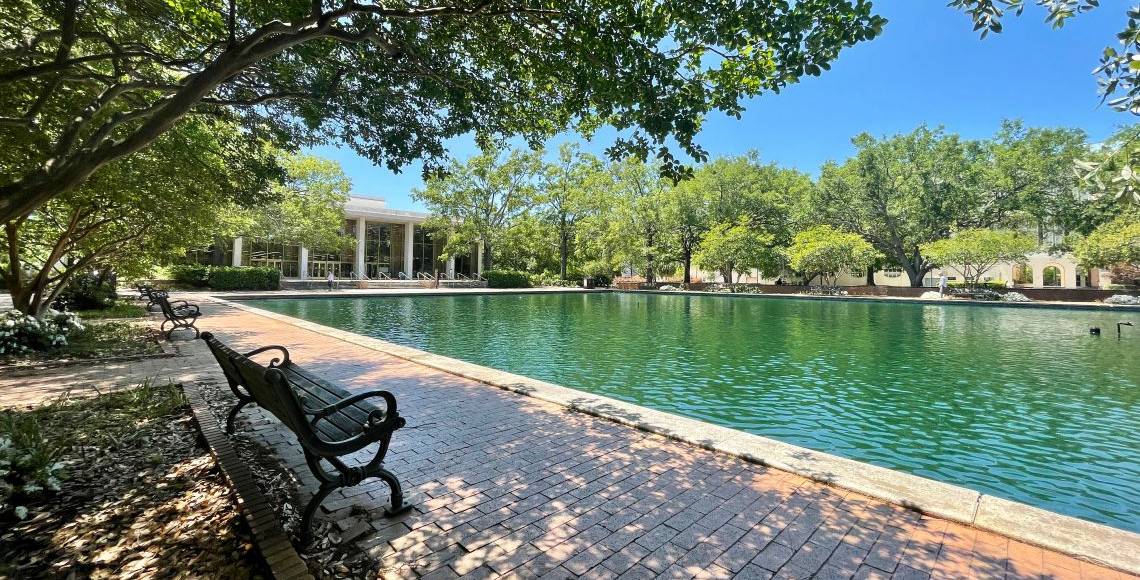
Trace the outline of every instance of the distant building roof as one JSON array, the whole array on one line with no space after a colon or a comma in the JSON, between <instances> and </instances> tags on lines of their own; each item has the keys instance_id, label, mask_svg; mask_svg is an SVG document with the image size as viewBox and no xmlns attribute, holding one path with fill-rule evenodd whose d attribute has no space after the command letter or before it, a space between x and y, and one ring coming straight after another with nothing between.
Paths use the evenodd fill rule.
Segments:
<instances>
[{"instance_id":1,"label":"distant building roof","mask_svg":"<svg viewBox=\"0 0 1140 580\"><path fill-rule=\"evenodd\" d=\"M389 209L384 198L352 194L345 205L345 211L346 217L353 218L363 217L367 219L373 219L401 223L411 222L419 223L430 217L427 213L405 210Z\"/></svg>"}]
</instances>

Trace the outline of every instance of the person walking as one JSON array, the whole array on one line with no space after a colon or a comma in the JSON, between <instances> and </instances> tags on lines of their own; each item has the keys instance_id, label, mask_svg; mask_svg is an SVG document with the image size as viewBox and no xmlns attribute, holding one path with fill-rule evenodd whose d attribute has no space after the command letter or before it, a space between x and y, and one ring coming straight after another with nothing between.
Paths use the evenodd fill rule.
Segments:
<instances>
[{"instance_id":1,"label":"person walking","mask_svg":"<svg viewBox=\"0 0 1140 580\"><path fill-rule=\"evenodd\" d=\"M327 274L326 279L329 292L332 291L334 287L334 283L335 279L333 272L330 270Z\"/></svg>"},{"instance_id":2,"label":"person walking","mask_svg":"<svg viewBox=\"0 0 1140 580\"><path fill-rule=\"evenodd\" d=\"M939 282L939 292L940 298L943 298L947 292L948 286L948 278L944 272L940 275Z\"/></svg>"}]
</instances>

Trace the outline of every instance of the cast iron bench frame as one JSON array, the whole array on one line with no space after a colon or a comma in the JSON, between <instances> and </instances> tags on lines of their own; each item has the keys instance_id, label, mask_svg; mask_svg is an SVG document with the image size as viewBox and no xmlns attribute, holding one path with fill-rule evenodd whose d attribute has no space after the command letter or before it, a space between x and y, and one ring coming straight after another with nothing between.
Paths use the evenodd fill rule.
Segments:
<instances>
[{"instance_id":1,"label":"cast iron bench frame","mask_svg":"<svg viewBox=\"0 0 1140 580\"><path fill-rule=\"evenodd\" d=\"M199 306L183 300L169 300L168 292L161 290L153 290L151 294L159 305L165 319L160 326L160 332L165 332L167 341L175 329L185 328L194 330L196 339L202 334L196 326L196 322L201 314ZM172 325L168 331L165 327L168 323Z\"/></svg>"},{"instance_id":2,"label":"cast iron bench frame","mask_svg":"<svg viewBox=\"0 0 1140 580\"><path fill-rule=\"evenodd\" d=\"M160 292L164 292L148 284L136 283L135 287L139 294L141 299L148 300L147 308L158 305L158 298L156 293Z\"/></svg>"},{"instance_id":3,"label":"cast iron bench frame","mask_svg":"<svg viewBox=\"0 0 1140 580\"><path fill-rule=\"evenodd\" d=\"M406 513L413 506L404 503L401 485L397 477L382 465L394 431L406 425L406 420L398 414L395 397L388 391L373 390L354 394L316 376L293 363L286 347L275 345L259 348L244 354L238 353L208 332L201 335L217 361L238 401L227 416L226 433L232 434L237 413L247 404L255 404L267 410L297 437L309 468L320 483L320 487L304 509L299 536L306 545L311 537L312 519L323 500L336 489L355 486L369 478L380 478L390 487L392 508L385 508L385 516L392 517ZM371 460L350 466L341 459L375 443L380 443ZM271 359L266 368L249 357L274 350L282 356ZM367 400L377 398L384 399L385 407L381 409ZM332 474L320 464L323 460L334 468Z\"/></svg>"}]
</instances>

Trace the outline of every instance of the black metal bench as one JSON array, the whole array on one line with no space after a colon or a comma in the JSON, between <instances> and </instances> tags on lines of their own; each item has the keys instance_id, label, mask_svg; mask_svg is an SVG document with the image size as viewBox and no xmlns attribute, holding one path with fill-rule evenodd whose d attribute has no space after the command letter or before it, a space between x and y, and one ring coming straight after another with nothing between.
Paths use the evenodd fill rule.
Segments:
<instances>
[{"instance_id":1,"label":"black metal bench","mask_svg":"<svg viewBox=\"0 0 1140 580\"><path fill-rule=\"evenodd\" d=\"M303 512L300 534L303 542L309 542L313 517L321 502L336 489L354 486L369 478L380 478L390 487L392 506L384 511L388 517L404 513L412 507L404 503L400 481L382 465L394 431L407 423L398 413L395 397L388 391L370 391L354 394L322 379L303 369L291 361L288 350L282 346L268 346L243 354L236 352L206 331L201 336L212 352L238 401L227 417L226 431L232 435L237 414L244 406L253 403L269 411L299 439L308 466L321 485ZM375 443L379 444L375 454L368 461L350 465L341 459ZM263 366L249 358L267 352L281 355ZM384 399L384 408L378 407L369 400ZM321 465L322 460L333 467L334 474Z\"/></svg>"},{"instance_id":2,"label":"black metal bench","mask_svg":"<svg viewBox=\"0 0 1140 580\"><path fill-rule=\"evenodd\" d=\"M201 335L196 326L196 322L201 313L198 305L189 303L184 300L169 300L168 293L162 290L153 290L152 293L165 319L160 326L160 332L165 332L168 341L173 331L179 328L185 328L194 330L196 339ZM167 324L171 324L170 330L165 328Z\"/></svg>"},{"instance_id":3,"label":"black metal bench","mask_svg":"<svg viewBox=\"0 0 1140 580\"><path fill-rule=\"evenodd\" d=\"M148 309L154 306L158 306L158 300L156 292L162 292L150 285L141 283L136 283L135 287L139 294L140 299L148 300L147 307Z\"/></svg>"}]
</instances>

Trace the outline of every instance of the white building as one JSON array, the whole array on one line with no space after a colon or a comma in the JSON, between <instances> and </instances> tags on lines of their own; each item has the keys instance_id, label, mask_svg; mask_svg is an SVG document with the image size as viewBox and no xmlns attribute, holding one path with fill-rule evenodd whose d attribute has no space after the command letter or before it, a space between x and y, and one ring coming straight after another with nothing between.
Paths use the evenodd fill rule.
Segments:
<instances>
[{"instance_id":1,"label":"white building","mask_svg":"<svg viewBox=\"0 0 1140 580\"><path fill-rule=\"evenodd\" d=\"M1041 252L1028 255L1023 264L1000 263L983 274L982 280L988 282L999 282L1011 287L1032 288L1102 288L1112 283L1109 272L1096 269L1087 270L1080 266L1071 255L1066 254L1058 256ZM876 271L874 277L875 285L905 287L910 286L909 278L902 269L894 268ZM865 273L844 272L838 277L839 286L866 286L867 279ZM757 283L774 284L776 279L759 277L756 270L742 275L737 281L744 283ZM720 274L694 270L693 281L722 282ZM924 277L923 286L936 287L943 270L936 268ZM951 282L963 280L962 274L953 268L946 268L945 273ZM794 278L785 275L784 283L797 282Z\"/></svg>"},{"instance_id":2,"label":"white building","mask_svg":"<svg viewBox=\"0 0 1140 580\"><path fill-rule=\"evenodd\" d=\"M330 271L339 279L417 279L438 274L447 278L471 278L482 274L481 253L476 245L465 255L440 260L444 241L435 237L422 226L429 214L388 208L384 199L353 194L345 205L345 233L356 241L354 246L338 252L329 252L287 243L242 237L221 241L208 249L190 253L190 261L204 264L271 267L279 270L284 280L324 279Z\"/></svg>"}]
</instances>

